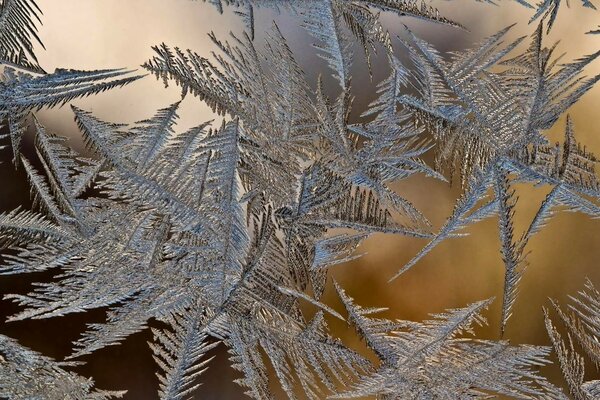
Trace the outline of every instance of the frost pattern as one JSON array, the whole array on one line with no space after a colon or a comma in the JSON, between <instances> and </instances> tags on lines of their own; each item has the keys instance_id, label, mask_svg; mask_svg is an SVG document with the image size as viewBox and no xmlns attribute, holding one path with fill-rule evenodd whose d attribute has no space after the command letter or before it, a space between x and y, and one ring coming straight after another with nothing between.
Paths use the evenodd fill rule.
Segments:
<instances>
[{"instance_id":1,"label":"frost pattern","mask_svg":"<svg viewBox=\"0 0 600 400\"><path fill-rule=\"evenodd\" d=\"M453 55L452 60L447 61L427 43L411 34L412 41L406 43L418 72L420 97L401 95L398 100L411 111L415 119L431 128L440 147L436 162L438 169L448 169L452 177L458 175L465 189L447 222L425 247L399 271L395 278L408 270L444 239L460 235L460 229L498 213L502 256L506 268L502 324L504 330L516 297L518 283L527 264L525 248L530 238L542 228L557 207L561 206L596 217L600 216L598 181L594 169L595 157L576 142L572 120L568 118L563 148L550 145L543 132L553 126L560 116L600 79L600 75L589 78L582 77L582 69L599 56L600 52L558 66L552 58L554 48L543 48L543 23L540 23L525 53L511 58L504 58L523 38L504 46L502 40L510 28L506 28L486 40L473 50ZM514 210L517 199L514 195L513 184L523 182L552 186L552 190L524 233L515 237L513 226ZM501 72L493 72L488 69L497 65L505 67Z\"/></svg>"},{"instance_id":2,"label":"frost pattern","mask_svg":"<svg viewBox=\"0 0 600 400\"><path fill-rule=\"evenodd\" d=\"M19 159L18 155L20 148L20 143L27 126L27 119L31 112L44 108L50 108L63 105L76 98L88 96L126 85L136 80L139 76L121 77L131 71L117 70L80 71L58 69L52 74L43 74L39 76L25 72L19 72L11 68L6 68L0 83L0 120L8 120L14 157L13 161L17 163Z\"/></svg>"},{"instance_id":3,"label":"frost pattern","mask_svg":"<svg viewBox=\"0 0 600 400\"><path fill-rule=\"evenodd\" d=\"M580 345L584 352L597 368L600 362L600 347L599 343L600 333L600 293L588 279L583 291L579 292L579 297L571 297L573 304L569 305L569 312L564 312L554 300L553 307L568 330L566 344L561 335L553 324L548 311L544 309L546 326L554 349L557 355L561 371L567 384L572 398L576 400L590 400L598 398L600 394L600 380L585 381L585 365L584 356L576 351L573 338Z\"/></svg>"},{"instance_id":4,"label":"frost pattern","mask_svg":"<svg viewBox=\"0 0 600 400\"><path fill-rule=\"evenodd\" d=\"M563 395L542 378L536 376L533 367L545 364L547 349L534 346L509 346L507 342L499 342L462 338L464 334L474 334L473 326L485 324L486 320L481 316L481 312L488 307L492 300L478 302L461 309L449 310L442 314L432 315L432 319L421 323L406 321L391 321L370 316L386 309L364 309L354 304L352 299L337 285L338 293L349 315L349 320L370 349L374 351L382 362L376 372L361 379L354 390L341 394L338 398L358 398L371 395L378 395L396 399L415 399L488 398L490 393L507 395L516 398L549 398L564 399ZM494 376L491 380L482 379L483 376Z\"/></svg>"},{"instance_id":5,"label":"frost pattern","mask_svg":"<svg viewBox=\"0 0 600 400\"><path fill-rule=\"evenodd\" d=\"M128 84L140 78L125 70L43 72L32 53L38 9L33 1L0 1L0 58L7 67L0 83L0 120L7 122L16 165L23 167L30 182L35 211L18 209L0 215L0 244L4 251L0 274L53 271L54 280L40 283L29 293L6 296L22 307L10 320L41 319L108 307L106 323L92 323L74 345L70 360L116 344L153 324L150 347L159 370L160 399L184 399L199 389L199 377L210 365L210 350L223 343L228 349L232 366L244 375L238 382L252 398L270 399L273 379L290 398L353 398L367 396L404 399L469 399L503 395L519 398L566 399L565 395L536 371L548 362L549 348L472 338L491 299L447 311L422 322L392 321L372 316L383 309L362 309L336 284L347 318L323 301L329 267L360 257L355 249L372 233L390 233L426 239L430 242L391 279L405 273L441 241L463 235L462 228L496 214L506 275L502 311L502 331L509 320L527 261L526 245L559 207L600 218L600 184L594 170L596 158L575 140L574 122L568 116L563 145L551 145L545 134L600 78L583 78L583 71L600 53L558 65L553 49L544 46L544 35L553 25L560 2L543 2L531 20L540 20L525 52L514 55L523 38L506 43L509 26L472 49L443 56L430 44L407 30L403 41L411 66L397 56L378 16L381 11L462 28L423 2L390 0L208 1L223 11L223 6L233 6L249 28L244 34L224 40L209 35L217 51L212 58L164 44L154 46L155 56L142 66L166 84L174 83L182 88L182 100L166 106L148 118L131 125L97 119L92 112L71 107L92 157L79 156L63 137L48 132L32 115L38 110ZM92 381L65 370L77 363L53 361L0 335L0 395L11 398L111 398L124 393L94 391ZM555 308L570 332L567 346L546 313L547 328L572 395L579 399L594 399L600 391L599 381L583 382L583 358L574 351L571 334L598 364L598 293L590 282L569 315ZM314 47L339 85L336 95L327 95L321 78L313 90L276 23L268 28L264 47L255 44L255 7L283 9L292 14L315 41ZM391 187L411 175L443 180L446 176L461 183L463 192L445 226L435 232L419 209ZM391 74L378 84L377 97L362 116L366 122L352 123L352 67L355 44L361 46L368 66L376 49L383 49ZM516 182L553 187L525 232L518 234L514 228ZM179 107L190 97L203 102L224 118L220 124L204 121L184 132L177 127ZM372 362L331 335L326 319L330 317L348 321L378 360ZM34 125L37 163L20 154L20 139L30 125ZM436 164L429 167L421 157L435 146ZM316 311L307 317L305 305Z\"/></svg>"},{"instance_id":6,"label":"frost pattern","mask_svg":"<svg viewBox=\"0 0 600 400\"><path fill-rule=\"evenodd\" d=\"M37 34L37 25L40 21L41 11L34 0L2 0L0 3L0 62L11 64L28 69L34 72L44 72L38 63L33 47L35 43L44 46Z\"/></svg>"},{"instance_id":7,"label":"frost pattern","mask_svg":"<svg viewBox=\"0 0 600 400\"><path fill-rule=\"evenodd\" d=\"M35 398L53 400L65 399L65 398L77 400L91 399L98 400L121 398L125 392L106 391L94 389L94 383L91 379L82 377L72 372L64 371L64 367L78 364L71 362L58 362L26 348L20 345L13 339L0 335L0 390L0 397L11 399L31 399Z\"/></svg>"}]
</instances>

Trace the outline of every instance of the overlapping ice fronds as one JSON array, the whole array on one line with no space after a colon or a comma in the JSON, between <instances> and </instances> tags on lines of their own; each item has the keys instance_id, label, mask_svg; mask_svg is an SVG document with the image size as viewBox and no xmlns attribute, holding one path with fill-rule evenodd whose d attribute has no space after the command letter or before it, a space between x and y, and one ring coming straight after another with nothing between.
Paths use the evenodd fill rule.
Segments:
<instances>
[{"instance_id":1,"label":"overlapping ice fronds","mask_svg":"<svg viewBox=\"0 0 600 400\"><path fill-rule=\"evenodd\" d=\"M224 41L209 35L216 50L210 58L163 44L143 67L165 82L181 86L183 99L132 125L103 121L87 110L71 107L91 155L84 158L70 148L67 139L51 134L34 118L36 160L20 155L19 144L31 113L137 80L121 70L89 71L60 70L50 75L18 74L9 68L0 86L0 118L8 119L15 160L20 160L30 182L35 211L17 209L0 215L0 244L5 252L0 274L52 271L54 278L36 285L30 293L6 296L22 307L10 320L50 318L107 307L106 322L91 324L75 343L70 359L90 354L151 326L154 338L150 345L158 367L161 399L185 399L197 391L215 346L227 346L232 366L243 374L238 383L255 399L270 399L275 382L289 398L364 397L431 399L484 398L495 394L524 398L564 399L564 395L538 374L537 368L547 363L547 348L463 337L485 322L481 314L490 300L446 312L421 323L371 318L376 309L362 309L338 287L349 321L379 360L374 364L329 333L327 317L344 318L323 300L330 267L360 257L357 246L372 233L401 234L431 241L399 273L409 269L442 240L463 235L462 228L496 214L506 270L502 323L506 324L516 299L517 285L527 264L525 246L559 207L599 217L599 183L594 170L596 158L575 140L573 122L568 118L563 145L551 146L544 133L600 78L582 78L582 71L598 54L560 65L543 44L544 26L540 23L526 52L510 58L524 38L505 45L508 27L471 50L443 56L430 44L410 33L404 42L413 66L403 64L393 50L391 37L380 24L379 11L458 26L424 3L391 0L211 1L215 6L236 6L252 30ZM271 26L263 47L254 42L254 6L285 7L317 41L315 47L339 85L332 96L319 78L314 90L277 25ZM413 175L443 179L444 171L460 177L464 190L451 216L437 234L432 234L426 217L392 185ZM351 116L353 104L351 70L355 40L368 56L382 46L390 75L378 84L376 98L357 122ZM514 216L517 199L514 183L550 185L552 189L524 234L515 233ZM594 293L591 288L572 315L560 314L587 352L595 355L594 341L584 339L599 328L593 315ZM224 118L220 125L208 121L182 132L177 125L181 102L201 100ZM579 363L553 335L561 365L587 397L598 391L597 381L581 383ZM91 381L47 367L76 386L53 385L49 398L65 398L83 389L81 398L91 398ZM436 144L437 168L431 168L420 158ZM29 363L43 357L19 348ZM30 377L44 382L45 367ZM33 34L33 25L26 19L23 33ZM117 394L98 392L101 399ZM5 348L17 346L7 338Z\"/></svg>"},{"instance_id":2,"label":"overlapping ice fronds","mask_svg":"<svg viewBox=\"0 0 600 400\"><path fill-rule=\"evenodd\" d=\"M442 314L432 315L432 319L421 323L406 321L392 321L371 316L386 309L362 308L354 304L353 300L337 285L338 293L348 313L348 319L368 346L380 358L380 365L374 373L364 376L350 392L343 393L335 398L362 398L375 395L393 399L477 399L489 398L490 394L524 398L567 399L561 392L535 373L536 368L547 363L548 348L532 346L511 346L506 342L490 341L466 338L464 334L473 335L475 326L487 323L481 314L492 300L478 302L461 309L449 310Z\"/></svg>"},{"instance_id":3,"label":"overlapping ice fronds","mask_svg":"<svg viewBox=\"0 0 600 400\"><path fill-rule=\"evenodd\" d=\"M499 216L501 251L506 268L502 323L503 329L510 315L517 293L517 285L526 266L525 247L532 236L541 229L557 207L585 213L595 218L600 216L598 182L594 167L597 158L576 142L572 120L568 117L563 147L549 145L545 134L567 110L599 80L600 76L583 77L582 72L600 53L583 57L570 63L558 64L553 58L554 48L543 48L543 24L540 23L525 53L511 58L506 57L524 38L504 46L503 39L510 27L500 31L472 50L452 55L448 61L427 43L409 33L411 40L405 43L417 70L419 96L401 95L397 99L412 113L413 118L431 129L438 144L437 165L439 170L447 169L452 176L459 175L465 189L450 218L430 243L400 270L396 277L409 269L444 239L459 235L459 231L468 225L495 214ZM515 182L551 186L551 190L527 230L521 235L515 235L512 222L517 198L512 187Z\"/></svg>"},{"instance_id":4,"label":"overlapping ice fronds","mask_svg":"<svg viewBox=\"0 0 600 400\"><path fill-rule=\"evenodd\" d=\"M77 98L85 97L126 85L141 77L131 75L131 71L121 70L78 71L57 69L53 74L34 76L28 73L19 72L11 68L6 68L3 75L0 79L0 123L7 119L14 155L14 163L18 162L18 154L20 150L20 143L27 126L27 118L31 112L44 108L50 108L63 105Z\"/></svg>"},{"instance_id":5,"label":"overlapping ice fronds","mask_svg":"<svg viewBox=\"0 0 600 400\"><path fill-rule=\"evenodd\" d=\"M0 79L0 124L8 123L14 155L13 162L17 165L21 140L28 124L27 119L31 111L63 105L76 98L88 96L128 84L136 80L140 76L132 76L130 71L116 69L112 70L82 71L58 69L52 74L46 74L44 70L38 63L33 47L35 42L43 46L37 34L37 23L41 22L40 17L42 13L34 0L1 0L0 5L0 66L4 66L4 71Z\"/></svg>"},{"instance_id":6,"label":"overlapping ice fronds","mask_svg":"<svg viewBox=\"0 0 600 400\"><path fill-rule=\"evenodd\" d=\"M566 344L561 335L553 324L548 311L544 309L546 326L554 349L557 355L561 371L567 384L572 398L576 400L587 400L596 399L600 393L600 380L585 381L585 365L584 356L578 353L574 345L574 341L578 343L583 352L594 364L597 369L600 362L600 294L592 283L588 280L583 291L579 292L579 296L571 297L572 303L567 312L563 311L555 301L553 305L561 320L568 330Z\"/></svg>"},{"instance_id":7,"label":"overlapping ice fronds","mask_svg":"<svg viewBox=\"0 0 600 400\"><path fill-rule=\"evenodd\" d=\"M374 44L379 43L390 46L389 35L384 30L379 21L379 12L389 12L401 16L406 16L433 22L459 27L459 24L443 16L436 8L421 0L277 0L202 0L215 6L222 13L225 6L234 7L236 13L242 17L246 24L251 37L254 38L255 27L254 22L254 8L271 8L279 11L283 9L295 15L300 15L303 23L319 42L318 49L322 44L325 49L338 47L338 43L341 26L345 25L362 44L367 55ZM314 30L316 26L326 27L330 30L334 29L338 33L333 36L326 36L325 31Z\"/></svg>"},{"instance_id":8,"label":"overlapping ice fronds","mask_svg":"<svg viewBox=\"0 0 600 400\"><path fill-rule=\"evenodd\" d=\"M37 203L50 214L54 224L32 214L14 213L8 215L2 226L7 235L17 228L24 230L38 229L25 247L10 243L16 253L3 268L5 273L26 272L61 267L62 271L55 283L43 284L30 294L8 296L27 308L12 319L44 318L110 306L107 323L93 324L75 345L75 357L118 342L145 327L152 318L171 324L182 342L156 330L157 344L153 346L164 372L162 391L165 398L174 398L194 387L193 380L197 373L194 363L201 355L207 336L215 337L229 346L235 364L238 357L249 357L255 364L241 364L245 371L261 370L261 348L273 355L272 364L284 389L291 394L300 384L311 398L319 398L319 381L328 377L330 391L370 366L365 360L327 335L325 321L318 317L309 324L302 318L296 294L306 283L300 274L311 272L312 263L292 268L283 241L277 236L279 228L269 206L254 207L245 213L241 206L238 167L239 122L229 122L216 131L201 126L180 134L173 133L172 123L176 118L177 103L131 128L103 122L83 111L75 109L77 119L89 144L98 154L98 160L63 157L70 152L60 139L49 135L39 125L36 144L46 176L36 171L24 157L23 162L34 185ZM85 167L95 170L98 165L105 165L96 184L108 197L81 199L74 195L72 188L85 176L92 176ZM245 383L257 398L268 392L267 375ZM319 254L320 269L331 264L337 253L330 256ZM287 376L291 369L306 370L299 379ZM151 148L157 154L150 161L147 156ZM363 224L376 223L365 218ZM300 240L300 232L292 238Z\"/></svg>"},{"instance_id":9,"label":"overlapping ice fronds","mask_svg":"<svg viewBox=\"0 0 600 400\"><path fill-rule=\"evenodd\" d=\"M59 362L20 345L16 340L0 334L0 385L0 397L17 400L24 399L36 399L61 400L66 398L76 400L99 400L121 398L126 392L96 390L92 379L86 378L64 369L78 364L77 363Z\"/></svg>"},{"instance_id":10,"label":"overlapping ice fronds","mask_svg":"<svg viewBox=\"0 0 600 400\"><path fill-rule=\"evenodd\" d=\"M37 25L40 21L41 11L34 0L2 0L0 3L0 64L7 63L39 73L44 72L39 64L33 48L36 43L44 47L37 33Z\"/></svg>"}]
</instances>

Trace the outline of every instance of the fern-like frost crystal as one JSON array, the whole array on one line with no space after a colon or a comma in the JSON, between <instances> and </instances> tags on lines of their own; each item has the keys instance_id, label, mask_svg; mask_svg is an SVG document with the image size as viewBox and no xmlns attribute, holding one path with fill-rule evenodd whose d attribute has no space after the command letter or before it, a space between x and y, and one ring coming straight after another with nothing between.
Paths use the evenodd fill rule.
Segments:
<instances>
[{"instance_id":1,"label":"fern-like frost crystal","mask_svg":"<svg viewBox=\"0 0 600 400\"><path fill-rule=\"evenodd\" d=\"M505 271L501 324L503 332L517 302L518 285L527 266L527 244L559 208L599 218L600 183L595 172L596 157L576 140L574 120L567 116L563 143L551 145L546 133L599 80L600 76L584 77L583 71L600 53L558 63L554 47L544 47L545 37L555 20L560 1L543 1L531 19L540 21L531 37L507 41L512 27L505 28L469 50L445 54L407 29L401 39L387 33L379 13L462 29L426 2L410 0L312 0L291 1L209 0L221 12L231 6L247 26L243 33L225 38L208 35L215 52L209 56L159 43L152 58L141 66L164 83L180 86L182 97L133 125L104 120L90 111L70 106L89 153L77 153L66 138L48 131L33 115L40 109L65 105L73 100L123 86L141 78L126 69L80 71L61 69L47 75L35 60L36 21L42 14L32 0L0 0L0 62L6 66L0 84L0 118L11 139L14 165L23 169L30 183L33 210L20 208L0 214L1 275L46 272L54 277L34 285L30 292L6 295L20 308L8 321L49 318L106 308L106 321L88 324L65 362L54 361L0 335L0 397L19 399L108 399L124 393L95 390L92 381L69 370L79 365L75 359L118 344L133 334L151 328L160 399L186 399L198 392L216 346L226 346L232 367L241 373L237 383L254 399L272 399L274 384L289 398L305 398L482 399L500 395L523 399L566 399L565 395L538 372L548 362L549 348L474 338L491 299L448 310L423 322L395 321L373 316L384 309L362 308L335 283L347 317L326 301L332 268L362 256L358 246L372 234L393 234L426 240L428 244L391 278L399 278L442 241L464 235L464 227L496 215ZM597 365L600 297L590 281L568 312L555 309L570 332L565 342L546 312L546 326L571 395L580 400L598 398L600 383L584 379L583 357L575 352L575 341ZM459 182L462 192L451 214L438 230L396 186L408 177ZM329 78L307 76L278 25L258 26L256 15L264 7L284 12L306 32ZM387 77L377 84L374 100L356 117L352 70L361 59L372 73L376 62L386 64ZM546 185L551 189L524 232L516 230L517 184ZM185 131L178 126L181 105L195 100L207 104L220 121L200 121ZM332 319L346 319L365 343L370 357L349 347L328 328ZM34 153L22 155L21 142L28 128L35 130ZM430 152L436 156L432 167L424 161Z\"/></svg>"}]
</instances>

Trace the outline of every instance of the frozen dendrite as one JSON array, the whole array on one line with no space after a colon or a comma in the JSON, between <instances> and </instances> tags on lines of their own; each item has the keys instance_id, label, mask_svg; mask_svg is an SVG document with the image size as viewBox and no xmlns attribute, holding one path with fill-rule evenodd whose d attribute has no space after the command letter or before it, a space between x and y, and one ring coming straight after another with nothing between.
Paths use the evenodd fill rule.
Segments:
<instances>
[{"instance_id":1,"label":"frozen dendrite","mask_svg":"<svg viewBox=\"0 0 600 400\"><path fill-rule=\"evenodd\" d=\"M0 397L17 400L35 399L56 400L97 400L121 398L125 392L105 391L95 389L93 380L78 375L63 368L79 364L75 362L58 362L20 345L13 339L0 334Z\"/></svg>"},{"instance_id":2,"label":"frozen dendrite","mask_svg":"<svg viewBox=\"0 0 600 400\"><path fill-rule=\"evenodd\" d=\"M510 396L514 398L527 398L566 399L562 393L536 374L535 367L546 364L547 348L532 346L510 346L507 342L480 340L465 338L465 334L473 335L475 326L485 324L486 320L481 314L492 300L478 302L461 309L449 310L442 314L432 315L432 319L421 323L406 321L392 321L371 316L386 309L364 309L354 304L352 299L337 285L337 290L348 313L348 319L369 348L379 357L380 365L374 373L362 377L350 391L341 394L336 398L359 398L375 395L391 399L477 399L489 398L489 394Z\"/></svg>"},{"instance_id":3,"label":"frozen dendrite","mask_svg":"<svg viewBox=\"0 0 600 400\"><path fill-rule=\"evenodd\" d=\"M38 61L33 48L35 43L42 45L41 41L37 34L37 29L36 22L40 21L41 11L34 0L0 0L0 63L4 64L9 63L36 72L42 73L43 69L39 66Z\"/></svg>"},{"instance_id":4,"label":"frozen dendrite","mask_svg":"<svg viewBox=\"0 0 600 400\"><path fill-rule=\"evenodd\" d=\"M290 398L357 397L373 394L385 398L486 398L490 393L522 398L564 398L563 394L538 374L536 367L546 364L547 348L465 338L480 323L489 300L438 315L421 323L370 318L375 310L359 308L338 286L350 322L379 360L374 364L330 334L325 315L345 319L322 300L330 267L358 257L356 248L370 233L391 233L429 239L430 243L401 272L409 268L441 240L459 235L458 229L497 213L506 273L502 326L510 314L525 261L524 247L559 205L598 217L598 183L594 170L595 157L575 141L572 121L568 120L563 147L549 145L544 134L599 78L581 79L581 72L597 55L557 66L549 49L542 48L543 22L539 24L526 53L510 58L520 40L504 45L505 29L472 50L443 58L431 45L411 34L405 44L415 68L403 65L391 46L392 39L379 22L379 10L457 26L434 9L412 1L211 1L240 8L252 31L225 41L209 35L218 51L211 59L162 44L155 47L156 56L142 66L166 83L173 82L225 118L219 127L205 121L182 133L177 126L179 101L159 110L153 116L130 126L101 120L89 112L73 107L76 121L93 156L83 158L34 119L37 164L20 154L19 143L32 112L137 80L117 70L83 72L64 70L46 76L31 63L32 18L39 14L30 7L19 41L0 42L4 62L20 66L22 74L8 69L0 86L0 118L9 122L14 155L27 174L37 212L19 209L0 215L0 244L7 250L0 272L10 274L54 270L55 280L38 284L30 293L6 296L24 307L11 320L50 318L107 306L107 322L91 324L74 346L72 359L118 343L158 320L150 346L159 367L160 398L185 399L199 387L198 377L209 365L211 350L220 343L228 347L232 366L244 374L238 382L254 399L273 398L269 384L273 378ZM254 6L286 7L316 41L315 45L340 87L332 99L326 94L320 79L313 91L279 28L273 24L262 48L253 42ZM415 174L444 180L442 173L457 167L465 190L452 215L438 234L433 234L425 216L390 185ZM363 115L367 123L351 122L353 42L361 43L368 62L373 49L382 48L391 74L378 85L377 98ZM552 185L550 192L525 234L513 234L514 182ZM45 397L68 398L71 393L90 393L91 382L66 372L73 387L59 386ZM424 135L432 131L438 154L435 169L428 166L420 157L434 146ZM35 386L15 384L28 397L37 395ZM14 24L2 23L0 30L14 35ZM598 389L591 382L580 387L591 394ZM317 311L308 319L304 302Z\"/></svg>"},{"instance_id":5,"label":"frozen dendrite","mask_svg":"<svg viewBox=\"0 0 600 400\"><path fill-rule=\"evenodd\" d=\"M588 400L597 399L600 394L600 380L585 381L585 367L584 356L575 350L574 341L578 343L583 352L593 363L596 369L600 364L600 294L591 282L587 281L584 290L580 292L578 297L571 297L572 303L567 312L563 311L555 301L553 305L561 320L568 330L566 344L561 335L554 326L547 310L544 310L546 327L554 349L557 355L560 367L572 398L576 400Z\"/></svg>"},{"instance_id":6,"label":"frozen dendrite","mask_svg":"<svg viewBox=\"0 0 600 400\"><path fill-rule=\"evenodd\" d=\"M445 239L460 235L459 231L468 225L495 214L499 215L499 228L502 256L506 267L502 322L503 329L511 313L521 275L527 263L525 248L531 237L541 229L558 206L596 217L600 216L600 186L594 170L595 157L576 142L572 121L568 118L563 147L549 145L544 132L555 124L559 117L600 79L600 75L589 78L582 77L582 69L598 57L600 52L559 66L552 58L554 48L543 48L543 23L540 23L525 53L511 58L505 57L524 37L506 46L502 41L509 28L500 31L474 49L453 55L448 61L427 43L411 34L411 41L405 43L415 64L420 96L402 95L397 99L409 109L415 119L429 127L438 145L437 162L438 169L448 169L451 175L459 175L465 189L452 214L441 229L423 249L399 271L396 277L409 269L438 244ZM522 182L551 186L552 190L525 232L516 236L513 229L514 208L517 201L512 184ZM493 66L504 67L500 70L492 71Z\"/></svg>"}]
</instances>

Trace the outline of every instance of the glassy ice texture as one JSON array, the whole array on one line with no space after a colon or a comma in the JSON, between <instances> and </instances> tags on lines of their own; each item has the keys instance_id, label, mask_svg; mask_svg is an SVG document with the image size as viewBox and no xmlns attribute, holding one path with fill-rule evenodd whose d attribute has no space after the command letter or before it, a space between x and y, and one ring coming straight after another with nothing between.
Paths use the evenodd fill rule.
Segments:
<instances>
[{"instance_id":1,"label":"glassy ice texture","mask_svg":"<svg viewBox=\"0 0 600 400\"><path fill-rule=\"evenodd\" d=\"M399 25L405 17L459 29L466 29L425 2L390 0L208 1L220 11L233 7L245 29L241 35L209 36L216 52L203 54L159 42L143 69L166 84L181 87L181 99L132 124L102 119L91 110L70 106L89 153L78 153L65 137L50 132L34 117L37 110L65 105L74 99L120 88L144 77L126 69L44 71L33 52L42 13L33 0L0 0L0 62L5 66L0 85L0 122L6 125L15 168L24 169L30 184L34 209L19 208L0 215L1 275L53 271L54 278L36 284L29 293L5 295L21 308L8 321L49 318L106 308L106 321L89 324L74 343L68 361L57 361L21 346L16 340L0 335L0 396L12 399L101 399L124 396L124 392L95 390L93 381L69 370L79 358L120 343L133 334L149 328L161 399L183 399L202 392L200 375L210 367L212 349L226 345L232 366L242 374L237 382L253 399L272 399L275 384L290 398L480 399L502 395L522 399L567 399L567 395L539 372L548 362L552 348L476 338L477 327L488 323L483 315L493 298L436 314L421 322L387 319L376 315L386 309L359 307L338 283L333 283L344 310L341 314L323 295L330 281L328 268L360 257L357 247L374 232L424 238L427 243L392 279L415 267L440 242L465 235L465 227L497 215L501 257L505 266L501 316L502 333L510 319L528 261L528 243L557 211L573 211L600 218L600 183L595 172L596 157L575 139L575 122L568 116L561 145L550 142L547 132L600 78L584 74L600 52L567 61L545 37L557 20L560 1L542 1L532 13L530 37L511 38L511 25L471 48L447 54L405 27L403 37L393 37L381 23L381 13L392 14ZM584 378L584 358L600 362L600 297L591 280L566 312L555 301L554 310L569 332L564 339L545 309L546 327L571 397L586 400L600 397L600 382ZM435 230L421 210L392 185L408 178L453 181L462 193L442 228ZM322 72L336 83L334 93L308 78L278 25L257 26L255 15L266 8L285 13L314 39L314 50L327 66ZM353 113L352 70L358 48L370 70L375 59L388 65L390 75L377 84L377 96L356 123ZM514 186L524 183L551 188L523 232L514 227L518 200ZM189 100L208 104L218 120L198 121L190 130L178 127L181 103ZM348 322L367 348L369 357L344 343L328 327L335 318ZM21 143L28 130L34 135L35 160L21 154ZM401 45L409 57L400 57L394 46ZM593 12L594 5L587 0L582 4ZM259 30L265 43L256 44Z\"/></svg>"}]
</instances>

